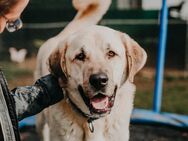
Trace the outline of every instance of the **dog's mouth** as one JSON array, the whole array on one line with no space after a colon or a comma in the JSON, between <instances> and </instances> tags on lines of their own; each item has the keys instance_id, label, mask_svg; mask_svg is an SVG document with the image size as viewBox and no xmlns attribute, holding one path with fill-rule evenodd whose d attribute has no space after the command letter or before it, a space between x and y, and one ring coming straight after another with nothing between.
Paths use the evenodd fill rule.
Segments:
<instances>
[{"instance_id":1,"label":"dog's mouth","mask_svg":"<svg viewBox=\"0 0 188 141\"><path fill-rule=\"evenodd\" d=\"M110 101L111 97L109 97L100 93L98 94L92 98L90 100L91 109L93 113L98 113L100 114L108 112L111 108L113 103L115 102L113 101L112 103L111 99Z\"/></svg>"},{"instance_id":2,"label":"dog's mouth","mask_svg":"<svg viewBox=\"0 0 188 141\"><path fill-rule=\"evenodd\" d=\"M110 113L112 107L113 107L116 94L117 86L115 86L114 91L112 96L108 96L103 93L98 93L94 96L90 98L85 95L87 94L85 94L82 86L80 85L79 84L78 89L80 94L83 100L89 109L90 111L91 116L93 114L101 114L99 115L103 114Z\"/></svg>"}]
</instances>

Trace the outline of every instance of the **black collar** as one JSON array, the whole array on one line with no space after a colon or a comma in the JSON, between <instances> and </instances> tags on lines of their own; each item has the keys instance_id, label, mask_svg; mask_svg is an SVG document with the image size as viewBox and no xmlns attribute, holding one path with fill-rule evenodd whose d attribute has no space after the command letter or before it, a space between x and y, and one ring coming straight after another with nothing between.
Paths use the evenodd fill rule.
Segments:
<instances>
[{"instance_id":1,"label":"black collar","mask_svg":"<svg viewBox=\"0 0 188 141\"><path fill-rule=\"evenodd\" d=\"M69 97L68 98L72 106L74 111L75 111L81 115L85 118L89 119L87 120L91 122L92 121L99 119L99 118L94 117L96 118L92 117L90 117L90 115L85 113L79 108L76 106L76 103L75 105Z\"/></svg>"}]
</instances>

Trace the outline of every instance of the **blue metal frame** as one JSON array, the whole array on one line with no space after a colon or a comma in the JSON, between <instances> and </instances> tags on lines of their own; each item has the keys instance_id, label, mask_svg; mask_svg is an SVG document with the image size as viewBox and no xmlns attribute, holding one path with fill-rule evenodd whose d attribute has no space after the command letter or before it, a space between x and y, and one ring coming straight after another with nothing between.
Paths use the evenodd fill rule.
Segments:
<instances>
[{"instance_id":1,"label":"blue metal frame","mask_svg":"<svg viewBox=\"0 0 188 141\"><path fill-rule=\"evenodd\" d=\"M161 112L161 105L162 97L164 69L165 60L166 44L167 37L168 21L168 9L166 0L163 0L161 12L160 17L160 32L158 49L157 64L156 77L154 93L153 106L153 110L135 109L133 112L131 120L132 123L142 123L159 124L166 125L183 128L188 128L188 116L175 114L173 113L165 113Z\"/></svg>"},{"instance_id":2,"label":"blue metal frame","mask_svg":"<svg viewBox=\"0 0 188 141\"><path fill-rule=\"evenodd\" d=\"M34 126L36 122L36 117L34 116L30 117L24 119L20 122L19 123L19 128L21 128L25 126Z\"/></svg>"},{"instance_id":3,"label":"blue metal frame","mask_svg":"<svg viewBox=\"0 0 188 141\"><path fill-rule=\"evenodd\" d=\"M161 108L162 93L163 83L164 66L165 62L166 43L167 38L168 20L168 10L166 0L163 0L162 11L161 9L160 20L160 32L159 41L158 50L158 54L157 58L158 58L157 64L156 77L154 93L153 106L153 111L159 113Z\"/></svg>"},{"instance_id":4,"label":"blue metal frame","mask_svg":"<svg viewBox=\"0 0 188 141\"><path fill-rule=\"evenodd\" d=\"M150 124L165 125L175 127L186 129L188 129L188 116L184 115L182 115L171 113L162 112L158 113L151 110L139 109L134 109L132 115L131 119L131 123L137 123L146 124Z\"/></svg>"},{"instance_id":5,"label":"blue metal frame","mask_svg":"<svg viewBox=\"0 0 188 141\"><path fill-rule=\"evenodd\" d=\"M158 124L174 126L175 127L188 128L188 116L175 114L171 113L165 113L160 112L161 108L162 93L163 83L164 65L165 61L166 41L167 37L168 19L168 11L167 4L166 0L163 0L161 12L160 17L160 29L159 44L158 49L157 64L156 77L154 93L153 106L153 110L138 109L134 109L133 112L131 120L132 123L143 123ZM26 126L30 126L35 124L35 117L31 117L26 119L25 119L21 122L20 123L20 127Z\"/></svg>"}]
</instances>

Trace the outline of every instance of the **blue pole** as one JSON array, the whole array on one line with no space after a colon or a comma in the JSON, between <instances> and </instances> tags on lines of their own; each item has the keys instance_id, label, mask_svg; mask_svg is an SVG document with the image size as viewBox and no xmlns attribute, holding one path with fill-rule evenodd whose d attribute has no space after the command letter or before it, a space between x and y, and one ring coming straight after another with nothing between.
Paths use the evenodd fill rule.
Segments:
<instances>
[{"instance_id":1,"label":"blue pole","mask_svg":"<svg viewBox=\"0 0 188 141\"><path fill-rule=\"evenodd\" d=\"M168 11L167 4L166 0L163 0L162 5L162 7L160 15L160 31L159 42L158 49L157 62L157 66L155 82L154 96L153 103L153 108L154 112L158 112L159 113L161 109L162 91L163 83L164 67L165 59L166 41L167 36L168 18Z\"/></svg>"}]
</instances>

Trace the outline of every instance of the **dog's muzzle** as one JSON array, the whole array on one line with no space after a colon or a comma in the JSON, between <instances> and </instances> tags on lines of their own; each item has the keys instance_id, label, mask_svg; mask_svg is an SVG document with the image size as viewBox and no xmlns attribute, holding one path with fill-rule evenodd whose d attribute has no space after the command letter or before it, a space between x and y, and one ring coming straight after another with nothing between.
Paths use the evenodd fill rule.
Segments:
<instances>
[{"instance_id":1,"label":"dog's muzzle","mask_svg":"<svg viewBox=\"0 0 188 141\"><path fill-rule=\"evenodd\" d=\"M111 96L106 95L105 92L106 87L108 83L108 77L104 73L100 73L98 74L94 74L90 76L89 81L90 84L95 91L93 94L89 96L86 90L86 93L83 88L82 85L78 85L77 90L78 88L79 93L85 104L88 108L90 112L91 113L87 113L83 112L69 97L69 100L74 109L75 110L85 117L88 118L88 127L92 133L93 132L94 132L93 120L95 120L105 116L108 114L110 114L112 108L114 104L115 98L116 97L117 85L115 85L113 90Z\"/></svg>"},{"instance_id":2,"label":"dog's muzzle","mask_svg":"<svg viewBox=\"0 0 188 141\"><path fill-rule=\"evenodd\" d=\"M103 93L98 93L94 96L90 98L86 96L86 95L82 86L80 84L78 87L78 90L84 102L87 106L88 107L90 112L90 116L98 115L100 117L106 116L105 115L110 113L112 107L113 107L116 94L117 88L117 86L115 86L113 93L113 95L112 96L108 96Z\"/></svg>"},{"instance_id":3,"label":"dog's muzzle","mask_svg":"<svg viewBox=\"0 0 188 141\"><path fill-rule=\"evenodd\" d=\"M106 89L109 82L108 83L108 78L106 74L104 73L96 73L98 74L94 74L90 75L89 80L89 84L87 85L90 85L93 92L92 94L87 92L82 85L78 85L77 90L78 88L79 93L85 104L88 108L89 109L89 113L86 113L81 110L69 97L69 99L75 110L82 114L85 118L86 117L94 119L97 119L101 117L103 117L111 112L111 108L113 107L115 99L117 89L117 85L115 85L113 90L112 90L111 94L106 94Z\"/></svg>"}]
</instances>

